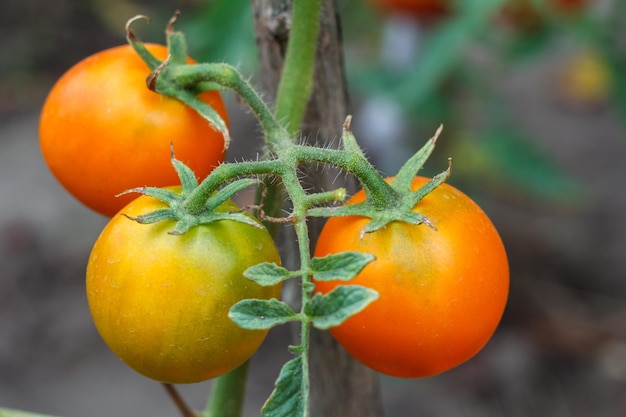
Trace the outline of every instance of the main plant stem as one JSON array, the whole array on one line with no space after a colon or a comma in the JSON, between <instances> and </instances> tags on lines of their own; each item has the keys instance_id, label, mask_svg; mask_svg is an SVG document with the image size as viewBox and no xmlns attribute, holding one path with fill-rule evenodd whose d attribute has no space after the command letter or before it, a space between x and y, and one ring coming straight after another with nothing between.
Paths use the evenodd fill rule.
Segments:
<instances>
[{"instance_id":1,"label":"main plant stem","mask_svg":"<svg viewBox=\"0 0 626 417\"><path fill-rule=\"evenodd\" d=\"M313 77L315 53L319 27L319 15L321 7L321 0L296 0L293 9L293 23L291 33L290 46L288 50L288 60L284 68L280 84L276 105L275 120L282 122L282 126L288 126L288 132L293 134L299 130L306 106L313 87ZM239 405L238 410L232 417L240 417L241 415L248 363L241 365L241 370L236 370L220 377L216 382L216 387L213 392L206 409L207 417L218 416L211 413L219 410L218 406L234 398ZM303 228L299 234L307 239L303 242L299 239L300 252L303 253L303 248L306 244L306 256L309 257L308 232L306 226L306 220L304 216L298 223L297 229ZM284 137L281 131L271 129L276 133L268 133L265 129L267 145L270 149L274 146L279 148L280 137ZM268 194L277 201L282 201L280 186L270 183ZM272 210L266 213L271 216L278 216L282 208L281 204L271 204ZM275 239L277 237L278 229L273 227L270 231ZM268 115L262 114L259 120L267 120ZM224 417L231 417L224 414L218 414ZM217 387L227 387L230 389L221 389ZM307 335L303 343L309 339ZM306 379L308 382L308 366Z\"/></svg>"},{"instance_id":2,"label":"main plant stem","mask_svg":"<svg viewBox=\"0 0 626 417\"><path fill-rule=\"evenodd\" d=\"M277 91L276 101L275 116L288 131L292 134L299 131L307 104L313 90L313 76L315 65L315 55L319 30L321 0L295 0L293 6L289 45L287 51L283 71Z\"/></svg>"}]
</instances>

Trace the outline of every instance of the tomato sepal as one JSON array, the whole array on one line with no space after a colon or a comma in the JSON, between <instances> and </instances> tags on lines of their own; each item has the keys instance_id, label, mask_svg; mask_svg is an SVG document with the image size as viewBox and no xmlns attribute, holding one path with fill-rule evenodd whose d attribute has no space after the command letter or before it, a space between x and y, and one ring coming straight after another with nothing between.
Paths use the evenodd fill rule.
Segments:
<instances>
[{"instance_id":1,"label":"tomato sepal","mask_svg":"<svg viewBox=\"0 0 626 417\"><path fill-rule=\"evenodd\" d=\"M136 36L131 28L132 23L140 19L150 20L147 16L138 15L128 21L126 25L126 39L129 44L152 71L145 80L148 88L160 94L175 98L192 108L202 117L217 131L221 134L224 140L223 152L228 150L230 142L229 130L226 122L215 109L200 99L197 94L214 89L218 84L202 82L200 88L194 88L186 81L190 77L172 70L177 67L197 67L197 64L187 64L187 44L183 33L174 30L174 25L180 13L176 11L166 26L166 37L169 56L163 61L156 58Z\"/></svg>"},{"instance_id":2,"label":"tomato sepal","mask_svg":"<svg viewBox=\"0 0 626 417\"><path fill-rule=\"evenodd\" d=\"M207 200L203 211L197 214L189 212L186 208L185 204L188 198L192 198L194 192L199 186L195 175L191 169L182 162L176 159L172 149L171 161L182 185L178 186L162 188L158 187L139 187L128 190L120 194L137 193L155 198L165 203L168 207L159 209L137 216L122 215L141 224L148 224L160 222L166 220L175 220L175 226L169 233L175 235L181 235L198 225L211 223L223 220L231 220L250 225L256 228L263 228L262 224L253 217L239 209L230 200L233 195L248 187L258 183L258 179L246 178L233 181L213 193Z\"/></svg>"},{"instance_id":3,"label":"tomato sepal","mask_svg":"<svg viewBox=\"0 0 626 417\"><path fill-rule=\"evenodd\" d=\"M427 195L448 179L451 174L451 159L448 160L448 168L433 178L417 190L413 190L411 186L413 179L422 168L432 153L443 128L442 124L430 139L403 165L391 181L362 181L366 195L366 199L359 203L334 207L310 207L306 215L318 217L350 217L355 216L366 217L371 220L363 227L361 236L379 230L396 221L416 225L425 224L434 229L432 222L425 216L412 210L417 203ZM364 156L349 129L350 118L347 118L342 138L345 149L355 154L359 157Z\"/></svg>"},{"instance_id":4,"label":"tomato sepal","mask_svg":"<svg viewBox=\"0 0 626 417\"><path fill-rule=\"evenodd\" d=\"M135 221L141 224L150 224L168 220L175 220L176 217L172 210L166 209L156 210L152 212L145 215L139 216L131 216L127 214L122 212L121 214L127 218L131 220Z\"/></svg>"},{"instance_id":5,"label":"tomato sepal","mask_svg":"<svg viewBox=\"0 0 626 417\"><path fill-rule=\"evenodd\" d=\"M151 71L155 69L163 62L150 53L143 43L139 41L135 34L132 30L131 25L135 22L142 19L147 21L148 23L152 20L148 16L142 15L137 15L127 21L126 26L126 39L129 44L141 58L146 64Z\"/></svg>"},{"instance_id":6,"label":"tomato sepal","mask_svg":"<svg viewBox=\"0 0 626 417\"><path fill-rule=\"evenodd\" d=\"M242 179L236 180L228 184L214 193L214 194L209 197L205 205L206 209L210 212L215 210L234 195L244 189L259 183L258 179L248 178L244 178Z\"/></svg>"},{"instance_id":7,"label":"tomato sepal","mask_svg":"<svg viewBox=\"0 0 626 417\"><path fill-rule=\"evenodd\" d=\"M189 195L198 185L198 181L194 172L186 165L180 161L176 159L174 155L172 149L172 155L171 160L180 180L182 189L182 195Z\"/></svg>"},{"instance_id":8,"label":"tomato sepal","mask_svg":"<svg viewBox=\"0 0 626 417\"><path fill-rule=\"evenodd\" d=\"M168 82L163 75L167 69L177 64L164 65L159 72L155 72L150 76L153 76L155 81L154 91L160 94L175 98L192 108L202 117L217 131L223 136L224 144L223 149L224 153L228 150L231 140L227 123L214 108L207 104L198 97L196 91L184 90L178 85L172 82ZM187 64L177 66L187 66Z\"/></svg>"},{"instance_id":9,"label":"tomato sepal","mask_svg":"<svg viewBox=\"0 0 626 417\"><path fill-rule=\"evenodd\" d=\"M450 157L448 160L448 168L444 171L431 178L427 183L420 187L415 191L410 191L410 182L408 188L409 192L407 198L409 207L412 208L427 195L430 193L440 185L444 183L450 177L451 173L452 164L452 160ZM395 179L391 182L392 187L396 188L398 185ZM404 187L404 183L400 186Z\"/></svg>"},{"instance_id":10,"label":"tomato sepal","mask_svg":"<svg viewBox=\"0 0 626 417\"><path fill-rule=\"evenodd\" d=\"M395 176L395 179L392 184L396 190L405 190L410 189L413 179L422 168L434 150L437 141L443 129L443 125L440 125L434 135L410 158L406 161Z\"/></svg>"}]
</instances>

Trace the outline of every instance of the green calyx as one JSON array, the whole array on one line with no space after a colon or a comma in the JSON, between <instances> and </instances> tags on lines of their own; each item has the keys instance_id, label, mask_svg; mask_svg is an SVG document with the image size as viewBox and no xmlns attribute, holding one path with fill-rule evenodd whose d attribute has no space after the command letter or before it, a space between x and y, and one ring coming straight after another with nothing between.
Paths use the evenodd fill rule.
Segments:
<instances>
[{"instance_id":1,"label":"green calyx","mask_svg":"<svg viewBox=\"0 0 626 417\"><path fill-rule=\"evenodd\" d=\"M137 192L163 201L169 207L151 212L135 217L127 217L142 224L148 224L168 220L173 220L177 222L170 234L183 234L193 227L222 220L229 220L241 222L259 228L263 227L254 218L238 209L230 200L233 195L247 187L257 184L257 179L245 178L233 181L210 195L205 201L203 211L192 213L186 209L186 202L192 197L192 193L198 188L198 183L195 175L192 170L172 155L172 162L181 182L180 193L170 188L142 187L129 190L122 194Z\"/></svg>"},{"instance_id":2,"label":"green calyx","mask_svg":"<svg viewBox=\"0 0 626 417\"><path fill-rule=\"evenodd\" d=\"M418 225L423 224L435 228L426 217L412 210L422 199L438 186L449 178L451 171L451 159L447 169L434 177L428 182L417 190L412 190L411 185L414 178L433 152L436 142L442 130L441 126L432 138L416 153L405 163L391 182L382 184L378 181L367 183L360 178L365 190L367 197L365 201L358 204L327 208L323 207L313 208L308 211L308 215L321 217L350 216L358 216L367 217L371 219L362 231L363 234L376 231L395 221ZM354 151L364 158L352 134L347 129L344 133L344 147Z\"/></svg>"}]
</instances>

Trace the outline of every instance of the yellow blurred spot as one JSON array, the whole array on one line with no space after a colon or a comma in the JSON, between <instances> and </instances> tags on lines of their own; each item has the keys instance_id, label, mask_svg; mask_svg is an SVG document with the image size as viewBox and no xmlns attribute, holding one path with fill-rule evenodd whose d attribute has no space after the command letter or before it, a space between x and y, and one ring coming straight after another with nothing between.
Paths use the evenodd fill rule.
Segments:
<instances>
[{"instance_id":1,"label":"yellow blurred spot","mask_svg":"<svg viewBox=\"0 0 626 417\"><path fill-rule=\"evenodd\" d=\"M597 54L592 51L587 50L580 53L571 60L563 72L563 94L569 99L584 104L599 104L606 101L609 94L611 82L611 74L606 62Z\"/></svg>"}]
</instances>

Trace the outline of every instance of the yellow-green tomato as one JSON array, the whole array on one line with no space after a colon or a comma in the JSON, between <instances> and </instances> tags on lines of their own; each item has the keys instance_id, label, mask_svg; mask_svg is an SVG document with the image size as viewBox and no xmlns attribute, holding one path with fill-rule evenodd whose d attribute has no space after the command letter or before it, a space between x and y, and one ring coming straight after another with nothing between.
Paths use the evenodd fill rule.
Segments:
<instances>
[{"instance_id":1,"label":"yellow-green tomato","mask_svg":"<svg viewBox=\"0 0 626 417\"><path fill-rule=\"evenodd\" d=\"M166 383L191 383L206 380L228 372L249 359L262 343L268 331L242 329L228 318L229 308L239 300L252 298L267 299L280 297L281 286L262 287L244 277L243 272L249 267L262 262L280 263L279 254L273 241L266 229L230 220L224 220L194 227L183 235L168 234L174 227L173 220L144 225L122 215L134 217L166 206L152 197L142 196L129 204L110 220L95 243L88 262L86 285L89 306L97 330L113 352L130 367L147 377ZM226 202L218 210L238 210L234 203Z\"/></svg>"}]
</instances>

